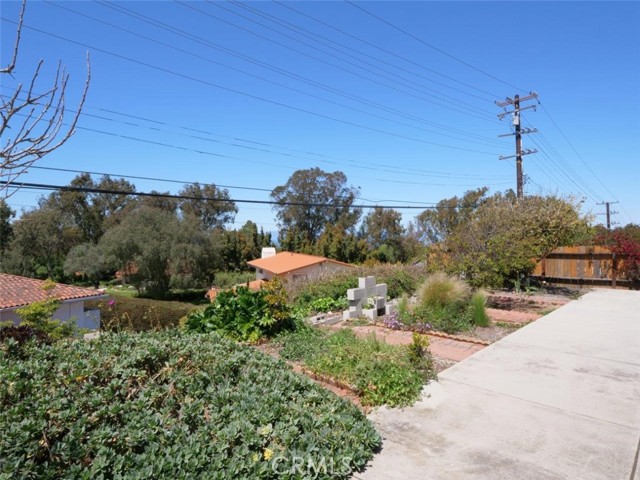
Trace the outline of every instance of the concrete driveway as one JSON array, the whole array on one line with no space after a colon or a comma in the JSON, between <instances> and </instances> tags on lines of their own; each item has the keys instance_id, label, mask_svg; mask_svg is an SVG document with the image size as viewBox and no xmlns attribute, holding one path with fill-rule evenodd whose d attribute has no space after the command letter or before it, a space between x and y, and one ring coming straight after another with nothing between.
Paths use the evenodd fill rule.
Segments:
<instances>
[{"instance_id":1,"label":"concrete driveway","mask_svg":"<svg viewBox=\"0 0 640 480\"><path fill-rule=\"evenodd\" d=\"M365 480L404 479L504 479L639 480L638 451L640 444L640 292L616 290L596 290L519 330L441 373L438 382L427 386L420 402L403 410L381 408L371 413L370 417L384 438L383 449L363 473L356 474L354 478Z\"/></svg>"}]
</instances>

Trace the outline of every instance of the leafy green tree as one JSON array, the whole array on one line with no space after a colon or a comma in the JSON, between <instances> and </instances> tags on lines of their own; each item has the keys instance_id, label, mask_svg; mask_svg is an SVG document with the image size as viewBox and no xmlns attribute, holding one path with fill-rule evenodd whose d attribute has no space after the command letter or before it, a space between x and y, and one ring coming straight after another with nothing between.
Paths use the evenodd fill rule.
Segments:
<instances>
[{"instance_id":1,"label":"leafy green tree","mask_svg":"<svg viewBox=\"0 0 640 480\"><path fill-rule=\"evenodd\" d=\"M26 274L30 276L45 276L51 278L60 279L64 278L62 266L63 266L65 256L69 249L81 242L81 237L76 229L68 222L68 218L59 210L43 204L40 208L28 212L24 212L20 218L13 223L14 236L10 245L16 258L14 265L19 265L22 274Z\"/></svg>"},{"instance_id":2,"label":"leafy green tree","mask_svg":"<svg viewBox=\"0 0 640 480\"><path fill-rule=\"evenodd\" d=\"M396 210L376 207L365 216L360 231L361 238L364 238L372 250L369 256L381 262L392 263L406 261L406 254L404 248L405 244L404 240L405 230L401 223L401 213Z\"/></svg>"},{"instance_id":3,"label":"leafy green tree","mask_svg":"<svg viewBox=\"0 0 640 480\"><path fill-rule=\"evenodd\" d=\"M302 231L296 226L292 226L285 229L280 229L278 237L280 246L284 251L288 251L302 253L311 254L314 252L315 246L307 237L306 233ZM316 243L320 242L321 234ZM327 234L326 230L323 234Z\"/></svg>"},{"instance_id":4,"label":"leafy green tree","mask_svg":"<svg viewBox=\"0 0 640 480\"><path fill-rule=\"evenodd\" d=\"M571 244L589 228L588 219L580 216L580 203L572 199L564 199L553 196L544 197L532 196L517 200L510 195L496 194L485 201L462 223L458 224L444 242L450 270L456 273L463 273L470 282L477 285L500 287L511 282L515 282L532 271L536 262L557 247Z\"/></svg>"},{"instance_id":5,"label":"leafy green tree","mask_svg":"<svg viewBox=\"0 0 640 480\"><path fill-rule=\"evenodd\" d=\"M364 239L358 238L353 232L347 232L339 226L326 227L310 253L348 263L361 263L366 259L370 248Z\"/></svg>"},{"instance_id":6,"label":"leafy green tree","mask_svg":"<svg viewBox=\"0 0 640 480\"><path fill-rule=\"evenodd\" d=\"M259 258L263 247L273 246L270 234L265 234L263 230L258 231L256 223L248 221L238 230L215 230L212 235L213 241L219 250L222 262L222 270L230 272L241 272L249 270L247 262Z\"/></svg>"},{"instance_id":7,"label":"leafy green tree","mask_svg":"<svg viewBox=\"0 0 640 480\"><path fill-rule=\"evenodd\" d=\"M3 256L13 236L13 229L11 223L11 219L15 216L15 212L9 206L4 199L0 199L0 256Z\"/></svg>"},{"instance_id":8,"label":"leafy green tree","mask_svg":"<svg viewBox=\"0 0 640 480\"><path fill-rule=\"evenodd\" d=\"M280 228L279 237L280 243L292 245L297 243L301 247L314 244L328 225L338 226L346 230L353 229L360 217L360 211L351 207L360 192L358 188L347 185L347 178L345 174L339 171L328 173L316 167L294 172L285 185L278 186L271 191L271 198L278 203L274 207Z\"/></svg>"},{"instance_id":9,"label":"leafy green tree","mask_svg":"<svg viewBox=\"0 0 640 480\"><path fill-rule=\"evenodd\" d=\"M415 221L415 231L418 239L425 244L432 244L444 241L458 226L468 220L476 209L482 204L488 191L487 186L474 190L467 191L460 199L456 196L439 201L434 209L428 209L418 215Z\"/></svg>"},{"instance_id":10,"label":"leafy green tree","mask_svg":"<svg viewBox=\"0 0 640 480\"><path fill-rule=\"evenodd\" d=\"M141 196L137 198L136 207L147 207L154 208L175 214L178 208L178 201L174 198L167 197L171 193L167 191L163 192L159 192L155 190L150 191L151 196ZM154 195L168 195L166 196L152 196Z\"/></svg>"},{"instance_id":11,"label":"leafy green tree","mask_svg":"<svg viewBox=\"0 0 640 480\"><path fill-rule=\"evenodd\" d=\"M228 190L218 188L212 184L201 185L196 183L187 185L179 192L179 196L191 197L191 198L179 200L178 204L183 216L192 216L200 220L204 228L210 230L216 228L222 228L227 224L233 222L238 209L234 202L230 199Z\"/></svg>"},{"instance_id":12,"label":"leafy green tree","mask_svg":"<svg viewBox=\"0 0 640 480\"><path fill-rule=\"evenodd\" d=\"M110 270L102 248L89 242L73 247L67 254L64 264L64 273L69 276L72 277L78 274L85 276L88 280L92 282L95 288L99 288L99 282L105 275Z\"/></svg>"},{"instance_id":13,"label":"leafy green tree","mask_svg":"<svg viewBox=\"0 0 640 480\"><path fill-rule=\"evenodd\" d=\"M125 270L132 265L135 272L132 278L134 283L144 294L153 298L163 298L172 284L182 286L207 283L213 277L217 259L208 237L198 220L192 217L180 219L174 214L154 208L145 207L136 209L127 215L119 225L107 231L100 244L112 266Z\"/></svg>"},{"instance_id":14,"label":"leafy green tree","mask_svg":"<svg viewBox=\"0 0 640 480\"><path fill-rule=\"evenodd\" d=\"M124 179L115 179L105 174L97 183L93 180L90 174L84 173L77 176L70 182L70 186L80 188L107 190L108 192L63 191L52 193L44 202L48 206L59 210L71 218L73 225L82 232L82 242L91 242L95 244L99 241L107 228L118 223L129 205L132 205L135 201L132 196L116 192L135 192L135 186Z\"/></svg>"}]
</instances>

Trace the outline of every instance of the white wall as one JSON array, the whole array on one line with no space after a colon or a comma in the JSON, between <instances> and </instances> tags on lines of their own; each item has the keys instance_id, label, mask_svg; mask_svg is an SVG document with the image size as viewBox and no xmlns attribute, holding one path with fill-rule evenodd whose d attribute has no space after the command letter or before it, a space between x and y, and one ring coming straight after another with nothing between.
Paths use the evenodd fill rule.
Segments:
<instances>
[{"instance_id":1,"label":"white wall","mask_svg":"<svg viewBox=\"0 0 640 480\"><path fill-rule=\"evenodd\" d=\"M351 268L343 265L325 261L324 262L292 271L279 276L288 280L293 280L301 276L310 278L330 272L343 270ZM275 276L273 273L262 269L256 268L256 280L269 280Z\"/></svg>"},{"instance_id":2,"label":"white wall","mask_svg":"<svg viewBox=\"0 0 640 480\"><path fill-rule=\"evenodd\" d=\"M323 275L330 272L334 272L348 269L348 267L330 262L324 262L322 263L299 269L287 273L282 277L288 280L294 280L301 277L305 277L312 278L316 276Z\"/></svg>"},{"instance_id":3,"label":"white wall","mask_svg":"<svg viewBox=\"0 0 640 480\"><path fill-rule=\"evenodd\" d=\"M96 309L85 312L83 299L63 302L53 315L53 319L64 321L71 319L75 319L78 328L99 329L100 325L100 311ZM0 321L10 321L17 325L20 323L20 319L15 312L15 308L10 310L4 310L0 311Z\"/></svg>"}]
</instances>

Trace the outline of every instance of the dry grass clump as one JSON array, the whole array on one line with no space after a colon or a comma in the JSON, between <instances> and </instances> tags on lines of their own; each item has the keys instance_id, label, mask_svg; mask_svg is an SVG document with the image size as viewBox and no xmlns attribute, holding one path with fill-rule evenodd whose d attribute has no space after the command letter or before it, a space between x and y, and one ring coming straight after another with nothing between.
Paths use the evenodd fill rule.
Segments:
<instances>
[{"instance_id":1,"label":"dry grass clump","mask_svg":"<svg viewBox=\"0 0 640 480\"><path fill-rule=\"evenodd\" d=\"M454 305L463 303L468 301L471 295L471 289L466 283L459 279L445 274L445 273L438 272L431 275L427 279L418 290L418 304L425 308L443 308Z\"/></svg>"}]
</instances>

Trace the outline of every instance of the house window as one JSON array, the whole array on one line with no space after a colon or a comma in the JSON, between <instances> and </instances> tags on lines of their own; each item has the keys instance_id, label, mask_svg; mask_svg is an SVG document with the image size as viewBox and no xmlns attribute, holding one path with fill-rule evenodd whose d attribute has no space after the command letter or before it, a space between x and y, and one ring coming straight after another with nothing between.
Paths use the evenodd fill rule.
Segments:
<instances>
[{"instance_id":1,"label":"house window","mask_svg":"<svg viewBox=\"0 0 640 480\"><path fill-rule=\"evenodd\" d=\"M299 280L305 280L307 279L307 275L305 274L293 274L292 278L293 278L294 281Z\"/></svg>"}]
</instances>

